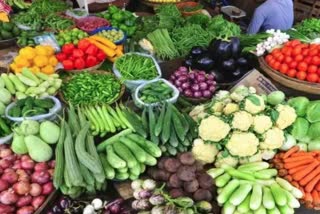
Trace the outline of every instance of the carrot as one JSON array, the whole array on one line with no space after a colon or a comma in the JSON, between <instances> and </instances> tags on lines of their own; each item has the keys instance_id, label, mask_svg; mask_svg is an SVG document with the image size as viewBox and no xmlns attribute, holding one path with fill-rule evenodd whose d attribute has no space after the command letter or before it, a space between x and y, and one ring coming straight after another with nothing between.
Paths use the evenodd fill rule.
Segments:
<instances>
[{"instance_id":1,"label":"carrot","mask_svg":"<svg viewBox=\"0 0 320 214\"><path fill-rule=\"evenodd\" d=\"M295 157L307 155L308 156L314 156L310 153L312 152L299 151L299 152L292 154L291 157Z\"/></svg>"},{"instance_id":2,"label":"carrot","mask_svg":"<svg viewBox=\"0 0 320 214\"><path fill-rule=\"evenodd\" d=\"M298 182L294 181L293 181L291 182L290 182L294 187L299 188L300 186Z\"/></svg>"},{"instance_id":3,"label":"carrot","mask_svg":"<svg viewBox=\"0 0 320 214\"><path fill-rule=\"evenodd\" d=\"M315 189L320 192L320 181L319 181L316 186Z\"/></svg>"},{"instance_id":4,"label":"carrot","mask_svg":"<svg viewBox=\"0 0 320 214\"><path fill-rule=\"evenodd\" d=\"M283 156L283 159L285 159L292 155L294 153L298 152L299 151L299 147L297 146L295 146L293 147L286 152Z\"/></svg>"},{"instance_id":5,"label":"carrot","mask_svg":"<svg viewBox=\"0 0 320 214\"><path fill-rule=\"evenodd\" d=\"M279 159L280 157L282 159L285 153L280 153L279 155Z\"/></svg>"},{"instance_id":6,"label":"carrot","mask_svg":"<svg viewBox=\"0 0 320 214\"><path fill-rule=\"evenodd\" d=\"M316 161L314 162L309 165L304 169L293 174L292 176L294 180L299 181L309 174L310 173L318 166L319 166L319 165L318 161Z\"/></svg>"},{"instance_id":7,"label":"carrot","mask_svg":"<svg viewBox=\"0 0 320 214\"><path fill-rule=\"evenodd\" d=\"M287 175L287 173L288 175L287 170L283 169L281 169L278 171L278 175L282 177Z\"/></svg>"},{"instance_id":8,"label":"carrot","mask_svg":"<svg viewBox=\"0 0 320 214\"><path fill-rule=\"evenodd\" d=\"M310 173L309 173L302 179L301 179L299 183L303 186L307 185L311 180L319 174L320 174L320 165L318 165L318 167Z\"/></svg>"},{"instance_id":9,"label":"carrot","mask_svg":"<svg viewBox=\"0 0 320 214\"><path fill-rule=\"evenodd\" d=\"M319 206L320 204L320 196L318 192L319 191L313 190L311 193L313 200L314 207L315 206Z\"/></svg>"},{"instance_id":10,"label":"carrot","mask_svg":"<svg viewBox=\"0 0 320 214\"><path fill-rule=\"evenodd\" d=\"M309 182L305 187L305 192L309 192L310 193L313 189L314 191L314 189L316 185L320 180L320 174L319 174Z\"/></svg>"},{"instance_id":11,"label":"carrot","mask_svg":"<svg viewBox=\"0 0 320 214\"><path fill-rule=\"evenodd\" d=\"M310 192L306 193L305 194L303 199L307 202L305 203L312 203L313 202L313 198Z\"/></svg>"},{"instance_id":12,"label":"carrot","mask_svg":"<svg viewBox=\"0 0 320 214\"><path fill-rule=\"evenodd\" d=\"M306 165L301 165L303 166L299 166L288 170L290 175L291 175L306 168L308 166Z\"/></svg>"},{"instance_id":13,"label":"carrot","mask_svg":"<svg viewBox=\"0 0 320 214\"><path fill-rule=\"evenodd\" d=\"M314 157L312 156L308 156L302 155L304 156L292 157L288 158L284 160L284 163L290 163L298 161L302 161L308 159L314 159Z\"/></svg>"},{"instance_id":14,"label":"carrot","mask_svg":"<svg viewBox=\"0 0 320 214\"><path fill-rule=\"evenodd\" d=\"M283 177L285 179L291 183L293 180L291 175L287 175ZM282 177L281 174L280 176Z\"/></svg>"},{"instance_id":15,"label":"carrot","mask_svg":"<svg viewBox=\"0 0 320 214\"><path fill-rule=\"evenodd\" d=\"M291 163L286 163L284 164L284 168L289 169L299 166L309 164L315 161L313 160L315 159L308 159L304 160Z\"/></svg>"}]
</instances>

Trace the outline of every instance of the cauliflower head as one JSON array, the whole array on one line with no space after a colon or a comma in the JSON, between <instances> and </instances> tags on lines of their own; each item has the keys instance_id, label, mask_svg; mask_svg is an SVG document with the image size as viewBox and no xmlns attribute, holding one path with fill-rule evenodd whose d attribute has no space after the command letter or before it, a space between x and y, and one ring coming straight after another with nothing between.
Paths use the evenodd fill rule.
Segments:
<instances>
[{"instance_id":1,"label":"cauliflower head","mask_svg":"<svg viewBox=\"0 0 320 214\"><path fill-rule=\"evenodd\" d=\"M239 109L239 105L235 103L229 103L224 107L223 112L225 115L229 115L233 113L238 111Z\"/></svg>"},{"instance_id":2,"label":"cauliflower head","mask_svg":"<svg viewBox=\"0 0 320 214\"><path fill-rule=\"evenodd\" d=\"M271 160L276 154L277 153L273 150L263 150L261 154L262 154L262 159L265 160Z\"/></svg>"},{"instance_id":3,"label":"cauliflower head","mask_svg":"<svg viewBox=\"0 0 320 214\"><path fill-rule=\"evenodd\" d=\"M206 164L213 163L219 151L218 150L215 144L203 143L205 142L201 139L195 139L193 143L192 152L193 155L195 159L199 161L203 164Z\"/></svg>"},{"instance_id":4,"label":"cauliflower head","mask_svg":"<svg viewBox=\"0 0 320 214\"><path fill-rule=\"evenodd\" d=\"M205 111L205 106L203 105L197 105L199 106L195 106L191 112L189 114L191 118L195 121L198 121L196 120L201 119L207 116L208 115Z\"/></svg>"},{"instance_id":5,"label":"cauliflower head","mask_svg":"<svg viewBox=\"0 0 320 214\"><path fill-rule=\"evenodd\" d=\"M247 132L233 132L233 133L230 138L226 145L226 147L231 155L236 156L243 157L250 156L254 155L257 151L258 150L259 140L253 133Z\"/></svg>"},{"instance_id":6,"label":"cauliflower head","mask_svg":"<svg viewBox=\"0 0 320 214\"><path fill-rule=\"evenodd\" d=\"M253 119L253 128L256 133L262 134L272 127L272 121L270 117L265 115L255 115Z\"/></svg>"},{"instance_id":7,"label":"cauliflower head","mask_svg":"<svg viewBox=\"0 0 320 214\"><path fill-rule=\"evenodd\" d=\"M247 131L251 126L253 122L253 116L247 112L245 111L240 111L235 113L234 112L234 116L232 122L232 128L237 129L241 131Z\"/></svg>"},{"instance_id":8,"label":"cauliflower head","mask_svg":"<svg viewBox=\"0 0 320 214\"><path fill-rule=\"evenodd\" d=\"M285 140L285 136L283 130L279 129L281 128L274 127L270 129L264 134L264 141L260 143L260 148L265 149L271 150L280 148L283 144Z\"/></svg>"},{"instance_id":9,"label":"cauliflower head","mask_svg":"<svg viewBox=\"0 0 320 214\"><path fill-rule=\"evenodd\" d=\"M215 163L215 167L219 168L223 165L226 165L234 167L238 165L239 161L238 158L234 157L233 157L230 155L229 155L225 157L223 156L223 152L219 152L217 156L216 162Z\"/></svg>"},{"instance_id":10,"label":"cauliflower head","mask_svg":"<svg viewBox=\"0 0 320 214\"><path fill-rule=\"evenodd\" d=\"M265 103L264 98L258 95L254 94L252 95L251 95L246 98L245 97L244 106L244 110L252 114L256 114L262 112L265 108Z\"/></svg>"},{"instance_id":11,"label":"cauliflower head","mask_svg":"<svg viewBox=\"0 0 320 214\"><path fill-rule=\"evenodd\" d=\"M220 101L217 101L212 105L211 110L212 111L215 113L218 112L222 112L224 108L224 103Z\"/></svg>"},{"instance_id":12,"label":"cauliflower head","mask_svg":"<svg viewBox=\"0 0 320 214\"><path fill-rule=\"evenodd\" d=\"M242 101L245 97L249 95L249 88L243 85L241 85L237 87L230 95L230 97L233 101L238 102Z\"/></svg>"},{"instance_id":13,"label":"cauliflower head","mask_svg":"<svg viewBox=\"0 0 320 214\"><path fill-rule=\"evenodd\" d=\"M206 141L210 141L217 142L225 138L229 133L231 129L230 126L219 118L215 116L209 116L201 121L199 128L199 135L202 139Z\"/></svg>"},{"instance_id":14,"label":"cauliflower head","mask_svg":"<svg viewBox=\"0 0 320 214\"><path fill-rule=\"evenodd\" d=\"M281 129L284 129L288 127L294 123L297 117L296 113L294 108L288 105L284 105L280 104L276 107L277 112L278 110L279 115L276 121L276 126Z\"/></svg>"},{"instance_id":15,"label":"cauliflower head","mask_svg":"<svg viewBox=\"0 0 320 214\"><path fill-rule=\"evenodd\" d=\"M261 151L258 151L257 153L251 156L247 157L241 158L239 161L240 164L244 164L254 162L258 162L262 161L262 155Z\"/></svg>"}]
</instances>

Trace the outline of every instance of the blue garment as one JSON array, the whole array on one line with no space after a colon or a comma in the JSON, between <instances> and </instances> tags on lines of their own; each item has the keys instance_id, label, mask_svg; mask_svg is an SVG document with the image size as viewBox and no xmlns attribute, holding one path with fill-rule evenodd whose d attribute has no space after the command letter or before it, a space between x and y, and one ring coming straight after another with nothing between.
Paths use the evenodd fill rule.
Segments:
<instances>
[{"instance_id":1,"label":"blue garment","mask_svg":"<svg viewBox=\"0 0 320 214\"><path fill-rule=\"evenodd\" d=\"M293 2L292 0L268 0L261 5L255 10L253 18L248 28L247 33L254 34L259 32L263 32L269 29L287 30L291 28L293 24L294 19Z\"/></svg>"}]
</instances>

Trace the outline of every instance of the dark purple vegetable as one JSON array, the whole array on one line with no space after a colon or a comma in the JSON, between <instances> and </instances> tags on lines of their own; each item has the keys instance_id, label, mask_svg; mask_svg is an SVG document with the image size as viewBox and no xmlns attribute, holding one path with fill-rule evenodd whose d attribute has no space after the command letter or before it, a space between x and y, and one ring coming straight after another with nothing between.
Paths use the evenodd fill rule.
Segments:
<instances>
[{"instance_id":1,"label":"dark purple vegetable","mask_svg":"<svg viewBox=\"0 0 320 214\"><path fill-rule=\"evenodd\" d=\"M183 186L185 191L189 193L193 193L193 192L197 191L197 190L199 187L199 183L196 179L194 180L193 180L189 182L184 182L184 185Z\"/></svg>"},{"instance_id":2,"label":"dark purple vegetable","mask_svg":"<svg viewBox=\"0 0 320 214\"><path fill-rule=\"evenodd\" d=\"M221 42L221 40L214 39L210 42L208 50L211 55L212 55L214 59L217 59L217 51L219 46Z\"/></svg>"},{"instance_id":3,"label":"dark purple vegetable","mask_svg":"<svg viewBox=\"0 0 320 214\"><path fill-rule=\"evenodd\" d=\"M121 208L120 204L113 204L113 205L109 207L110 212L113 214L118 214L120 212Z\"/></svg>"},{"instance_id":4,"label":"dark purple vegetable","mask_svg":"<svg viewBox=\"0 0 320 214\"><path fill-rule=\"evenodd\" d=\"M205 189L198 189L193 195L194 200L197 201L203 201L201 200L210 201L212 200L212 195L210 191Z\"/></svg>"},{"instance_id":5,"label":"dark purple vegetable","mask_svg":"<svg viewBox=\"0 0 320 214\"><path fill-rule=\"evenodd\" d=\"M192 59L187 59L184 61L184 65L188 67L192 68L194 64L194 60Z\"/></svg>"},{"instance_id":6,"label":"dark purple vegetable","mask_svg":"<svg viewBox=\"0 0 320 214\"><path fill-rule=\"evenodd\" d=\"M232 51L231 43L226 41L221 41L219 45L218 46L216 53L216 58L213 59L218 60L227 60L232 56L232 52L231 49Z\"/></svg>"},{"instance_id":7,"label":"dark purple vegetable","mask_svg":"<svg viewBox=\"0 0 320 214\"><path fill-rule=\"evenodd\" d=\"M202 47L198 46L196 46L192 48L190 52L190 56L193 58L195 58L201 55L207 51Z\"/></svg>"},{"instance_id":8,"label":"dark purple vegetable","mask_svg":"<svg viewBox=\"0 0 320 214\"><path fill-rule=\"evenodd\" d=\"M195 169L197 168L190 166L182 166L178 169L177 174L178 178L183 181L191 181L196 178Z\"/></svg>"},{"instance_id":9,"label":"dark purple vegetable","mask_svg":"<svg viewBox=\"0 0 320 214\"><path fill-rule=\"evenodd\" d=\"M191 90L194 92L199 91L200 90L200 86L198 84L194 84L191 86Z\"/></svg>"},{"instance_id":10,"label":"dark purple vegetable","mask_svg":"<svg viewBox=\"0 0 320 214\"><path fill-rule=\"evenodd\" d=\"M64 209L68 208L71 202L70 199L66 198L61 198L59 202L60 207Z\"/></svg>"},{"instance_id":11,"label":"dark purple vegetable","mask_svg":"<svg viewBox=\"0 0 320 214\"><path fill-rule=\"evenodd\" d=\"M117 199L107 204L106 204L104 208L107 210L111 208L109 207L113 207L111 206L118 204L116 205L121 205L124 201L124 199L120 198L118 199Z\"/></svg>"},{"instance_id":12,"label":"dark purple vegetable","mask_svg":"<svg viewBox=\"0 0 320 214\"><path fill-rule=\"evenodd\" d=\"M233 72L236 68L236 63L234 59L230 59L225 61L222 63L222 69L227 72Z\"/></svg>"},{"instance_id":13,"label":"dark purple vegetable","mask_svg":"<svg viewBox=\"0 0 320 214\"><path fill-rule=\"evenodd\" d=\"M193 93L193 97L197 98L201 98L203 95L201 91L196 91Z\"/></svg>"},{"instance_id":14,"label":"dark purple vegetable","mask_svg":"<svg viewBox=\"0 0 320 214\"><path fill-rule=\"evenodd\" d=\"M202 54L204 55L200 55L197 59L196 65L198 69L204 70L208 72L212 70L214 68L215 62L209 55L210 54Z\"/></svg>"},{"instance_id":15,"label":"dark purple vegetable","mask_svg":"<svg viewBox=\"0 0 320 214\"><path fill-rule=\"evenodd\" d=\"M150 197L152 194L153 193L147 190L142 190L140 191L139 192L139 196L141 199L145 199Z\"/></svg>"},{"instance_id":16,"label":"dark purple vegetable","mask_svg":"<svg viewBox=\"0 0 320 214\"><path fill-rule=\"evenodd\" d=\"M195 160L191 152L186 152L181 154L180 153L179 158L180 162L185 165L193 165L195 162Z\"/></svg>"},{"instance_id":17,"label":"dark purple vegetable","mask_svg":"<svg viewBox=\"0 0 320 214\"><path fill-rule=\"evenodd\" d=\"M172 188L179 188L181 187L183 183L182 182L178 177L177 174L172 174L169 179L169 181L168 186Z\"/></svg>"},{"instance_id":18,"label":"dark purple vegetable","mask_svg":"<svg viewBox=\"0 0 320 214\"><path fill-rule=\"evenodd\" d=\"M241 57L237 59L237 65L241 67L246 68L248 66L248 62L246 58L242 57Z\"/></svg>"},{"instance_id":19,"label":"dark purple vegetable","mask_svg":"<svg viewBox=\"0 0 320 214\"><path fill-rule=\"evenodd\" d=\"M231 46L232 56L234 58L238 58L241 52L240 45L240 39L236 37L232 37L230 41L231 42Z\"/></svg>"},{"instance_id":20,"label":"dark purple vegetable","mask_svg":"<svg viewBox=\"0 0 320 214\"><path fill-rule=\"evenodd\" d=\"M213 94L212 93L210 90L204 90L202 93L203 97L207 98L211 98ZM214 86L209 86L213 88L210 88L214 91L215 90Z\"/></svg>"},{"instance_id":21,"label":"dark purple vegetable","mask_svg":"<svg viewBox=\"0 0 320 214\"><path fill-rule=\"evenodd\" d=\"M185 195L185 194L182 189L173 189L169 191L169 195L173 198L177 198Z\"/></svg>"}]
</instances>

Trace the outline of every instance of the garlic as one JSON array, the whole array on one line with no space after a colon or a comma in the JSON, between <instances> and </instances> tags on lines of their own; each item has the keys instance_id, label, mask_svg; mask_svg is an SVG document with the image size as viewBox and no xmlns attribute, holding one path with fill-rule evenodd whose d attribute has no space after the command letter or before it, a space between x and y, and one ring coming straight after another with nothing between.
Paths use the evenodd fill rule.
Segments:
<instances>
[{"instance_id":1,"label":"garlic","mask_svg":"<svg viewBox=\"0 0 320 214\"><path fill-rule=\"evenodd\" d=\"M95 214L96 213L94 207L92 205L88 205L84 208L83 213L84 214Z\"/></svg>"},{"instance_id":2,"label":"garlic","mask_svg":"<svg viewBox=\"0 0 320 214\"><path fill-rule=\"evenodd\" d=\"M93 200L92 200L91 204L94 208L95 210L99 210L103 208L103 201L101 199L97 198Z\"/></svg>"}]
</instances>

